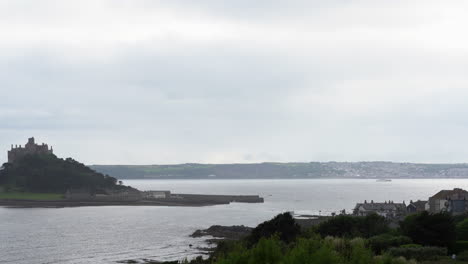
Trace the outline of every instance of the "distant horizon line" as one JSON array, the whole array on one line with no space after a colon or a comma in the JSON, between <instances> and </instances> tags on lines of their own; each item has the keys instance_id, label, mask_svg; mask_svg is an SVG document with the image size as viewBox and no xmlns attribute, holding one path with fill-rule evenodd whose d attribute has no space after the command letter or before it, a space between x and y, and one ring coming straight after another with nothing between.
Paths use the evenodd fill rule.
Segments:
<instances>
[{"instance_id":1,"label":"distant horizon line","mask_svg":"<svg viewBox=\"0 0 468 264\"><path fill-rule=\"evenodd\" d=\"M267 164L298 164L321 163L380 163L403 164L409 164L432 165L467 165L468 162L451 162L453 163L445 162L418 162L396 161L389 161L376 160L372 161L308 161L310 162L302 161L277 162L275 161L253 162L244 162L222 163L216 163L194 162L177 163L155 164L115 164L117 163L111 164L87 164L87 166L166 166L189 165L244 165Z\"/></svg>"}]
</instances>

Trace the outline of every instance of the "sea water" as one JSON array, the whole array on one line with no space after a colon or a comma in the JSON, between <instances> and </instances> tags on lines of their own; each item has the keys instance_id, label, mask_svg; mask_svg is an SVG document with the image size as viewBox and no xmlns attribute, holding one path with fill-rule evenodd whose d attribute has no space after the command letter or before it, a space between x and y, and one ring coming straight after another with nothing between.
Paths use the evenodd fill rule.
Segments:
<instances>
[{"instance_id":1,"label":"sea water","mask_svg":"<svg viewBox=\"0 0 468 264\"><path fill-rule=\"evenodd\" d=\"M113 263L130 259L180 260L186 257L190 258L199 254L197 247L206 246L203 238L192 238L188 236L197 229L207 228L212 225L241 225L254 226L282 212L291 211L300 214L319 214L326 215L344 209L350 213L356 202L392 200L396 202L415 200L426 200L441 189L468 188L468 180L460 179L396 179L390 182L379 182L363 179L320 179L298 180L125 180L124 184L133 186L142 190L169 190L175 193L221 194L257 194L265 198L265 203L257 204L231 203L233 204L202 207L171 207L121 206L64 208L8 208L0 207L0 263L28 264L33 263Z\"/></svg>"}]
</instances>

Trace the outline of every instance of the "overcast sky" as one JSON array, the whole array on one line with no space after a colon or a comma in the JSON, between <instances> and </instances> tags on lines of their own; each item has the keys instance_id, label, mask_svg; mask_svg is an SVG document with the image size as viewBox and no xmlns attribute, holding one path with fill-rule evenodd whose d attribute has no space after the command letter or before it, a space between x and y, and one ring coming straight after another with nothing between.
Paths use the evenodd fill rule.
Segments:
<instances>
[{"instance_id":1,"label":"overcast sky","mask_svg":"<svg viewBox=\"0 0 468 264\"><path fill-rule=\"evenodd\" d=\"M35 136L37 141L50 143L60 157L72 157L87 164L166 164L192 162L215 163L278 161L346 161L379 160L421 162L468 162L468 3L464 1L356 1L348 0L310 1L262 1L240 0L182 1L88 0L72 1L0 0L0 150L0 160L6 161L6 150L13 144L25 144L28 137Z\"/></svg>"}]
</instances>

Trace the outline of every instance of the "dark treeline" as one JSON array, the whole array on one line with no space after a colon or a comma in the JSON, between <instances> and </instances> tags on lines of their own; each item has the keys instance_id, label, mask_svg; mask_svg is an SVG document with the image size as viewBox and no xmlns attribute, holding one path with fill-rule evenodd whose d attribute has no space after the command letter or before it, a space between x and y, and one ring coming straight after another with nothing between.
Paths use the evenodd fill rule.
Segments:
<instances>
[{"instance_id":1,"label":"dark treeline","mask_svg":"<svg viewBox=\"0 0 468 264\"><path fill-rule=\"evenodd\" d=\"M0 185L4 186L7 190L13 190L33 192L50 192L63 193L70 188L83 188L92 189L117 187L117 179L101 173L96 172L83 164L78 162L71 158L61 159L52 154L46 155L27 155L14 163L7 163L3 164L3 168L0 172Z\"/></svg>"}]
</instances>

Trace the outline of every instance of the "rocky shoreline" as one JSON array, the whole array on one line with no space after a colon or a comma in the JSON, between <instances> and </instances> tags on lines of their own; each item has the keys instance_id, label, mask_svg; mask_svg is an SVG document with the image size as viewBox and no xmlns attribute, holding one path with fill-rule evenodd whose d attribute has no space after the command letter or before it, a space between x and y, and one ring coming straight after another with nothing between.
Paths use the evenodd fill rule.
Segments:
<instances>
[{"instance_id":1,"label":"rocky shoreline","mask_svg":"<svg viewBox=\"0 0 468 264\"><path fill-rule=\"evenodd\" d=\"M206 229L200 229L191 234L190 237L196 238L205 237L210 237L205 240L210 244L215 244L221 241L228 240L239 240L244 238L248 236L254 228L241 225L242 226L228 226L214 225ZM125 260L119 261L116 263L129 264L176 264L180 262L176 261L160 261L149 259L133 259L129 260ZM201 255L207 254L213 250L213 248L199 248Z\"/></svg>"},{"instance_id":2,"label":"rocky shoreline","mask_svg":"<svg viewBox=\"0 0 468 264\"><path fill-rule=\"evenodd\" d=\"M213 225L207 229L197 230L192 234L190 236L195 238L200 237L210 236L216 239L209 239L206 241L210 242L224 240L237 240L242 239L248 236L254 228L243 226L244 225L238 226L227 226Z\"/></svg>"}]
</instances>

